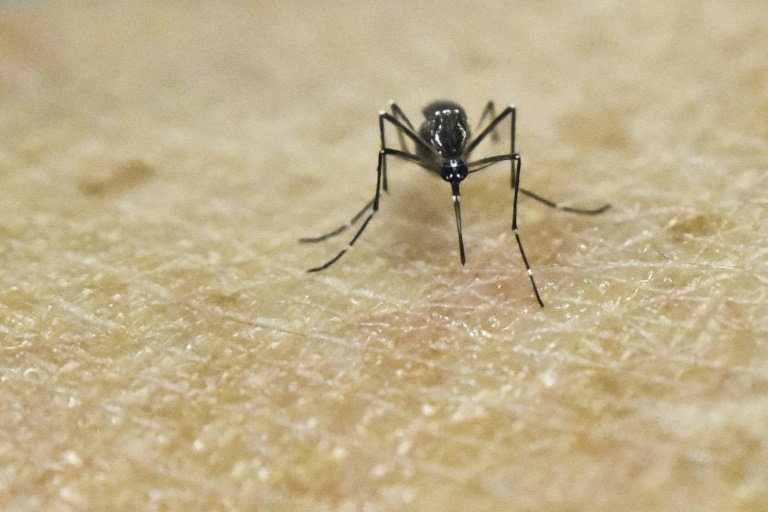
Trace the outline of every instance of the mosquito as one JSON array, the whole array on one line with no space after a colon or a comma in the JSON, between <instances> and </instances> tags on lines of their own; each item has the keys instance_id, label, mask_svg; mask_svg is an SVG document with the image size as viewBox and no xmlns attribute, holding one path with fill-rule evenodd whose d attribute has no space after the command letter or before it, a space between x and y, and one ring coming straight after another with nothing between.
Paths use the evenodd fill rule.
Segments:
<instances>
[{"instance_id":1,"label":"mosquito","mask_svg":"<svg viewBox=\"0 0 768 512\"><path fill-rule=\"evenodd\" d=\"M540 306L544 306L523 246L517 224L518 197L521 193L553 209L584 215L598 215L611 207L609 203L595 209L581 209L564 206L536 194L520 186L522 159L515 149L516 127L516 108L512 104L496 115L493 101L489 101L482 112L478 126L478 135L472 138L465 110L453 101L441 100L430 103L422 111L424 119L418 131L395 101L390 101L390 111L379 111L379 125L381 148L378 155L376 190L374 196L349 222L322 236L299 239L304 243L314 243L324 241L340 234L364 219L362 223L347 245L334 257L322 265L307 270L312 273L325 270L339 260L358 240L378 210L382 191L388 193L387 170L387 156L393 156L414 163L428 171L438 175L451 185L461 264L465 265L466 259L462 231L460 196L460 184L470 174L480 171L500 162L509 161L511 170L511 187L514 191L512 229L536 299ZM470 161L471 155L481 142L490 136L491 140L499 140L498 127L505 120L509 120L511 137L509 152ZM387 123L396 129L401 149L387 147L385 132ZM414 152L409 151L406 142L406 138L413 142ZM486 126L481 129L486 118L490 120Z\"/></svg>"}]
</instances>

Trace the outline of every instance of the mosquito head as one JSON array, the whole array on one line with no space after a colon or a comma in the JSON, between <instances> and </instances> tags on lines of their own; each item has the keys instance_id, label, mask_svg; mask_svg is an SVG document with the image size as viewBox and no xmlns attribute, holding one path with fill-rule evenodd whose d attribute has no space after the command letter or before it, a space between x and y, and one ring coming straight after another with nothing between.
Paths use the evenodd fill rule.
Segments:
<instances>
[{"instance_id":1,"label":"mosquito head","mask_svg":"<svg viewBox=\"0 0 768 512\"><path fill-rule=\"evenodd\" d=\"M447 182L456 183L460 182L466 178L468 174L468 168L462 159L448 159L443 162L440 172L441 177Z\"/></svg>"}]
</instances>

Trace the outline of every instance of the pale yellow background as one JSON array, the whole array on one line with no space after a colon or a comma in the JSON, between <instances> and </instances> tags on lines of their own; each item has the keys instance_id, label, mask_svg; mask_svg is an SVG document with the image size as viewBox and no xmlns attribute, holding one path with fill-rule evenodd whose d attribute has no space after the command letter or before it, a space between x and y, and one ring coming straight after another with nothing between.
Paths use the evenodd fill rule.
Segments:
<instances>
[{"instance_id":1,"label":"pale yellow background","mask_svg":"<svg viewBox=\"0 0 768 512\"><path fill-rule=\"evenodd\" d=\"M768 201L768 10L762 1L646 2L252 2L140 1L43 2L31 8L0 8L0 501L3 510L366 510L469 511L768 510ZM463 103L474 123L488 99L517 105L525 187L583 208L613 203L602 217L584 217L553 211L529 199L521 200L520 229L547 308L536 305L509 227L512 209L506 166L469 177L462 190L468 265L459 266L449 186L411 164L391 163L391 193L356 248L324 274L304 273L341 250L348 237L309 247L296 239L325 232L348 220L373 194L378 143L377 113L393 97L418 122L421 106L440 97Z\"/></svg>"}]
</instances>

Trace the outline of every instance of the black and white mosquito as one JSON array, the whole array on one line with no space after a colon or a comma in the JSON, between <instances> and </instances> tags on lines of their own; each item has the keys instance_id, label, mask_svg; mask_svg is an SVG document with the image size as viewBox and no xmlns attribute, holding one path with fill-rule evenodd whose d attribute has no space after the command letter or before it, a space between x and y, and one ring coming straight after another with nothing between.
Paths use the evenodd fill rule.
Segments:
<instances>
[{"instance_id":1,"label":"black and white mosquito","mask_svg":"<svg viewBox=\"0 0 768 512\"><path fill-rule=\"evenodd\" d=\"M310 272L322 271L336 262L354 245L378 210L382 190L388 193L387 174L387 156L394 156L417 164L428 171L437 174L451 185L458 236L460 259L463 266L466 261L462 232L460 201L460 183L470 174L484 169L499 162L509 161L511 166L511 186L514 191L512 226L520 253L538 303L544 306L523 248L517 225L518 195L522 193L552 208L578 214L591 215L601 214L611 206L606 204L596 209L580 209L562 206L519 186L522 164L521 156L515 151L516 119L516 108L511 105L497 116L493 102L489 101L482 113L478 125L479 134L472 139L465 112L462 107L452 101L436 101L426 106L422 112L425 119L418 131L394 101L390 101L390 112L380 111L379 120L381 147L378 158L376 188L374 197L348 223L320 237L299 239L305 243L321 242L340 234L364 218L363 222L346 247L325 264L309 269ZM496 128L504 119L510 119L510 152L470 161L471 154L489 134L494 141L500 139ZM391 124L397 131L401 149L395 149L387 146L385 138L385 123ZM406 136L415 146L414 152L409 152L405 140ZM490 119L488 125L481 129L486 119Z\"/></svg>"}]
</instances>

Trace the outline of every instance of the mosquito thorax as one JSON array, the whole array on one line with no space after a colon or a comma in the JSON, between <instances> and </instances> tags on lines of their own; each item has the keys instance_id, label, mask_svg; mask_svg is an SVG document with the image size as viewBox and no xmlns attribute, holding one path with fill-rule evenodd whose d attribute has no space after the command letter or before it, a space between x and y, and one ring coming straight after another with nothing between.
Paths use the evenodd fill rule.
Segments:
<instances>
[{"instance_id":1,"label":"mosquito thorax","mask_svg":"<svg viewBox=\"0 0 768 512\"><path fill-rule=\"evenodd\" d=\"M461 156L470 137L470 133L465 112L458 104L447 101L438 101L427 106L423 111L425 119L418 134L443 158L453 158Z\"/></svg>"}]
</instances>

